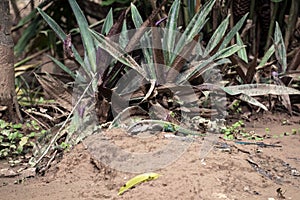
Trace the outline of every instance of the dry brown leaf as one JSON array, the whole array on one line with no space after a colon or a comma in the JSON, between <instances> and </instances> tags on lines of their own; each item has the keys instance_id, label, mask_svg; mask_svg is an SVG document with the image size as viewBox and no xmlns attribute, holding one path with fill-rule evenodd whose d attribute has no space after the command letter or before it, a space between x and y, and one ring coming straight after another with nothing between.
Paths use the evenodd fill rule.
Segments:
<instances>
[{"instance_id":1,"label":"dry brown leaf","mask_svg":"<svg viewBox=\"0 0 300 200\"><path fill-rule=\"evenodd\" d=\"M37 79L41 85L44 91L47 95L53 99L62 107L69 111L71 111L73 106L72 105L72 94L71 92L63 82L55 78L49 74L40 75L36 74L35 75Z\"/></svg>"}]
</instances>

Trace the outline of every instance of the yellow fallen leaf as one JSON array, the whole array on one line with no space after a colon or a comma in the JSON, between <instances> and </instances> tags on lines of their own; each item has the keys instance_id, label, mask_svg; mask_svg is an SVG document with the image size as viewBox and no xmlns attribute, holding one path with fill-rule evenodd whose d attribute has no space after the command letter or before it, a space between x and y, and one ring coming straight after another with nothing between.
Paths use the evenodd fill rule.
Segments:
<instances>
[{"instance_id":1,"label":"yellow fallen leaf","mask_svg":"<svg viewBox=\"0 0 300 200\"><path fill-rule=\"evenodd\" d=\"M157 179L160 175L156 173L150 172L151 173L146 173L138 175L126 182L126 184L119 189L118 195L122 195L124 192L138 184L143 182L152 180Z\"/></svg>"}]
</instances>

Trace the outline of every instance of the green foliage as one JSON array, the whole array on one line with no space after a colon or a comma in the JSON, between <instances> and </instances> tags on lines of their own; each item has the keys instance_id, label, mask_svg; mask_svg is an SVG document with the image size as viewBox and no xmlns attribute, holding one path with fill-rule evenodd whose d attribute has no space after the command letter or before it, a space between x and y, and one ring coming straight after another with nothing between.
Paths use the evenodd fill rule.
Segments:
<instances>
[{"instance_id":1,"label":"green foliage","mask_svg":"<svg viewBox=\"0 0 300 200\"><path fill-rule=\"evenodd\" d=\"M157 86L157 79L158 75L156 66L154 65L156 56L164 60L161 63L180 72L172 81L178 86L182 86L187 81L192 81L214 67L232 63L230 59L234 54L238 54L241 59L248 63L248 57L246 53L246 48L239 33L249 14L244 15L235 25L231 30L228 30L229 22L229 16L224 19L222 23L218 26L205 47L201 46L201 32L209 20L209 16L216 0L211 0L206 2L200 11L195 14L186 26L181 35L177 35L180 29L178 26L178 21L180 9L180 0L174 0L169 11L166 26L159 38L159 47L161 55L157 56L151 48L152 36L156 30L152 29L147 29L149 20L153 24L153 19L148 18L145 22L135 4L131 4L131 20L137 29L135 35L129 40L127 30L132 27L123 19L115 23L113 21L113 13L111 9L108 14L103 25L100 33L91 28L76 1L69 0L69 3L76 18L79 28L84 48L84 58L82 58L71 43L71 49L74 54L74 58L81 66L84 70L84 73L79 72L75 73L68 70L64 65L54 58L50 58L71 76L72 76L84 91L78 102L92 84L92 89L89 98L101 89L110 92L118 91L117 81L130 69L138 73L144 81L151 84L150 88L147 93L138 88L136 92L141 100L138 104L143 103L148 99L155 90ZM215 89L220 89L232 96L236 96L241 100L261 108L267 110L266 106L256 100L253 96L257 96L269 94L281 95L283 94L299 94L299 91L282 86L262 84L250 84L239 86L233 85L222 87L216 84L212 84L214 89L209 89L208 94ZM275 52L277 59L282 66L282 73L286 71L286 55L280 30L277 25L274 35L275 44L271 47L262 60L260 64L263 67ZM240 121L229 127L223 129L225 139L237 139L240 137L251 139L260 140L259 136L254 136L246 132L241 128L244 122ZM65 44L67 36L59 25L48 15L43 10L38 9L39 13ZM176 131L177 127L172 124L164 122L164 130L169 131ZM139 55L131 56L131 52L138 45L150 48L142 48L138 51ZM111 39L111 35L119 33L113 31L122 29L119 40ZM72 118L79 122L86 120L83 116L77 114ZM101 103L105 101L95 103L104 107L111 103L106 101L107 105ZM238 43L229 45L235 36ZM103 99L110 101L108 97L96 99L96 101ZM97 63L98 60L104 60L107 59L104 63ZM196 82L194 86L196 87L203 83ZM239 105L233 105L235 109L239 110ZM63 143L62 148L68 147L68 144ZM192 43L199 44L199 47L191 45ZM191 61L184 58L178 58L183 55ZM200 48L193 52L194 48ZM99 80L94 80L96 76ZM113 3L114 1L105 1ZM128 48L131 44L132 48ZM108 120L107 115L105 119Z\"/></svg>"},{"instance_id":2,"label":"green foliage","mask_svg":"<svg viewBox=\"0 0 300 200\"><path fill-rule=\"evenodd\" d=\"M70 144L63 142L60 144L60 148L64 150L69 150L71 146Z\"/></svg>"},{"instance_id":3,"label":"green foliage","mask_svg":"<svg viewBox=\"0 0 300 200\"><path fill-rule=\"evenodd\" d=\"M287 67L287 59L285 45L283 38L278 22L276 22L276 26L274 36L274 43L276 51L275 52L276 57L278 61L281 66L281 70L280 73L285 74Z\"/></svg>"},{"instance_id":4,"label":"green foliage","mask_svg":"<svg viewBox=\"0 0 300 200\"><path fill-rule=\"evenodd\" d=\"M269 128L265 128L265 132L266 134L270 134L270 129Z\"/></svg>"},{"instance_id":5,"label":"green foliage","mask_svg":"<svg viewBox=\"0 0 300 200\"><path fill-rule=\"evenodd\" d=\"M5 120L0 120L0 158L12 157L15 156L19 155L23 155L30 151L33 147L34 146L34 142L37 138L46 134L46 131L40 128L36 121L29 121L24 124L17 123L17 124L10 123L3 121Z\"/></svg>"},{"instance_id":6,"label":"green foliage","mask_svg":"<svg viewBox=\"0 0 300 200\"><path fill-rule=\"evenodd\" d=\"M263 140L263 138L259 136L246 131L243 127L244 127L244 122L241 120L240 120L230 125L232 126L227 126L220 131L224 134L223 138L227 140L243 139L244 138L250 140L254 140L258 141Z\"/></svg>"},{"instance_id":7,"label":"green foliage","mask_svg":"<svg viewBox=\"0 0 300 200\"><path fill-rule=\"evenodd\" d=\"M241 120L236 122L235 123L231 125L233 126L227 126L227 127L222 129L221 131L224 135L224 139L230 140L237 139L237 135L241 133L240 127L241 128L244 124L245 123ZM245 134L243 131L242 134Z\"/></svg>"},{"instance_id":8,"label":"green foliage","mask_svg":"<svg viewBox=\"0 0 300 200\"><path fill-rule=\"evenodd\" d=\"M241 59L247 63L248 63L248 57L245 46L244 48L242 48L239 52L238 50L238 55ZM237 44L240 46L244 46L242 39L239 33L237 31L236 36Z\"/></svg>"},{"instance_id":9,"label":"green foliage","mask_svg":"<svg viewBox=\"0 0 300 200\"><path fill-rule=\"evenodd\" d=\"M230 108L233 112L234 110L234 113L241 113L242 109L241 111L241 106L240 105L241 101L237 100L236 101L235 100Z\"/></svg>"},{"instance_id":10,"label":"green foliage","mask_svg":"<svg viewBox=\"0 0 300 200\"><path fill-rule=\"evenodd\" d=\"M113 13L112 8L111 8L105 19L101 32L103 34L107 35L112 27L113 25Z\"/></svg>"}]
</instances>

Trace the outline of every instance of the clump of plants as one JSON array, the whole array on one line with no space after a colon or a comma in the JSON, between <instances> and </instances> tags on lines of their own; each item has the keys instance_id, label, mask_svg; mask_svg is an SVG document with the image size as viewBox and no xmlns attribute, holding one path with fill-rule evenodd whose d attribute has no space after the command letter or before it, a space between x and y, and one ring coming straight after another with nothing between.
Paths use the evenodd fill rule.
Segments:
<instances>
[{"instance_id":1,"label":"clump of plants","mask_svg":"<svg viewBox=\"0 0 300 200\"><path fill-rule=\"evenodd\" d=\"M254 134L251 132L246 131L244 127L244 123L243 120L240 120L234 123L230 126L226 126L225 128L221 129L221 131L224 135L223 138L227 140L244 139L253 140L260 141L258 140L263 140L263 138L259 136Z\"/></svg>"},{"instance_id":2,"label":"clump of plants","mask_svg":"<svg viewBox=\"0 0 300 200\"><path fill-rule=\"evenodd\" d=\"M3 120L0 120L0 159L17 156L24 155L31 152L33 148L35 143L34 143L37 138L42 136L46 134L47 131L40 128L36 121L32 120L27 122L23 124L19 123L9 123Z\"/></svg>"},{"instance_id":3,"label":"clump of plants","mask_svg":"<svg viewBox=\"0 0 300 200\"><path fill-rule=\"evenodd\" d=\"M274 43L259 63L255 61L251 67L240 60L247 60L246 47L243 43L240 33L248 15L244 15L234 26L230 27L230 16L225 17L208 41L203 45L203 29L206 25L216 0L207 1L202 7L191 19L181 31L178 19L182 4L180 0L174 0L167 15L167 18L156 21L156 17L168 1L164 0L145 21L137 7L133 4L114 22L112 9L107 16L100 32L96 30L90 25L76 1L68 0L78 24L84 51L83 58L78 52L72 42L71 34L66 34L57 22L41 9L37 9L39 13L60 39L64 46L66 56L75 61L81 68L77 71L72 71L56 58L51 57L52 61L67 73L75 80L73 96L74 105L66 121L44 151L40 155L36 165L40 161L60 138L63 128L73 114L71 128L74 126L74 132L68 132L65 143L73 145L94 132L94 126L110 122L114 125L117 119L146 115L143 121L148 123L150 117L152 123L163 124L164 130L173 131L183 130L188 134L194 134L181 127L180 121L184 114L192 117L199 115L210 118L214 116L223 117L228 105L218 105L224 95L239 100L232 107L239 112L239 101L247 102L253 109L268 110L264 102L257 100L257 96L275 95L284 96L287 108L291 113L289 94L300 94L297 90L286 86L278 79L285 74L287 68L285 47L279 25L277 23L274 34ZM277 82L272 84L254 80L258 68L264 68L267 62L274 55L283 68L273 75ZM259 140L260 138L247 133L242 128L244 122L240 121L223 129L226 139L234 139L245 138ZM223 77L230 66L236 66L236 79L223 81ZM133 27L137 30L130 35L128 29ZM147 116L153 110L158 110L151 116ZM206 107L206 99L211 101ZM236 38L236 44L231 43ZM135 127L135 123L128 128ZM172 117L171 113L176 113ZM128 24L129 19L132 23Z\"/></svg>"}]
</instances>

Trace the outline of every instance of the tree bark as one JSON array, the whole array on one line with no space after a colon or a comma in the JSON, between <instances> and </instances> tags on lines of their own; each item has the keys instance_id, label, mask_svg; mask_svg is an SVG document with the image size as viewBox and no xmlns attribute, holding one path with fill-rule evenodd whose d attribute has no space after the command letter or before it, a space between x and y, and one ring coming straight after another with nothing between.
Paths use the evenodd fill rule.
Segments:
<instances>
[{"instance_id":1,"label":"tree bark","mask_svg":"<svg viewBox=\"0 0 300 200\"><path fill-rule=\"evenodd\" d=\"M14 69L14 54L13 49L14 45L11 34L11 23L9 5L9 0L0 0L0 14L2 15L0 18L0 106L6 106L7 110L4 113L4 119L15 122L21 120L21 116L18 107L17 98L16 100Z\"/></svg>"}]
</instances>

